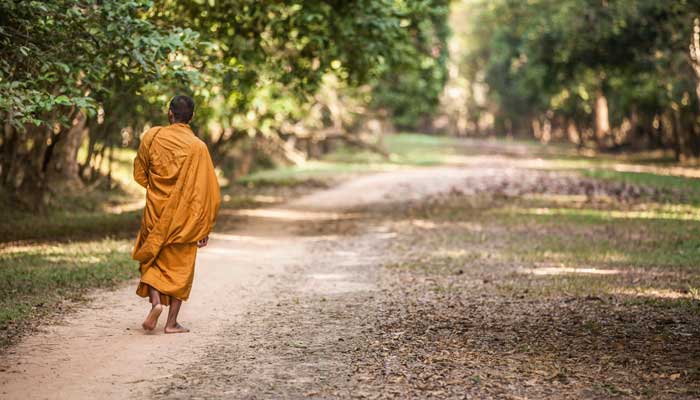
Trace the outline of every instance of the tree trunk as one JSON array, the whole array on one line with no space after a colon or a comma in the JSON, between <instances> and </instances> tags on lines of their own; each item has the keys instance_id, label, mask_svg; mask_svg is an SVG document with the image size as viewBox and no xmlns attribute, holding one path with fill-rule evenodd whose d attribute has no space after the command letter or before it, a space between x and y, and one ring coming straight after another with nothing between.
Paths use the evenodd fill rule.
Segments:
<instances>
[{"instance_id":1,"label":"tree trunk","mask_svg":"<svg viewBox=\"0 0 700 400\"><path fill-rule=\"evenodd\" d=\"M83 186L80 180L80 168L77 159L78 151L84 139L86 120L86 116L83 112L79 112L76 116L71 127L61 131L53 149L53 153L49 162L47 170L47 177L54 183L63 185L64 184L71 188L80 188Z\"/></svg>"},{"instance_id":2,"label":"tree trunk","mask_svg":"<svg viewBox=\"0 0 700 400\"><path fill-rule=\"evenodd\" d=\"M610 134L610 128L609 117L608 102L602 90L598 92L595 102L595 133L596 141L599 147L605 147L607 139Z\"/></svg>"},{"instance_id":3,"label":"tree trunk","mask_svg":"<svg viewBox=\"0 0 700 400\"><path fill-rule=\"evenodd\" d=\"M698 107L700 108L700 18L695 18L693 22L693 29L692 31L689 49L690 49L690 59L691 65L695 73L696 81L696 94Z\"/></svg>"},{"instance_id":4,"label":"tree trunk","mask_svg":"<svg viewBox=\"0 0 700 400\"><path fill-rule=\"evenodd\" d=\"M13 166L16 161L17 139L18 134L12 125L9 119L3 123L2 159L0 161L0 186L7 187L12 186L9 178L10 176L10 172L13 168Z\"/></svg>"},{"instance_id":5,"label":"tree trunk","mask_svg":"<svg viewBox=\"0 0 700 400\"><path fill-rule=\"evenodd\" d=\"M672 112L673 116L672 121L672 126L674 139L674 143L676 156L675 155L676 161L681 161L685 158L686 144L685 138L680 118L680 114L677 109L673 109Z\"/></svg>"},{"instance_id":6,"label":"tree trunk","mask_svg":"<svg viewBox=\"0 0 700 400\"><path fill-rule=\"evenodd\" d=\"M581 136L580 132L574 119L569 119L566 128L567 135L570 142L575 144L579 147L582 147L583 143L583 140Z\"/></svg>"},{"instance_id":7,"label":"tree trunk","mask_svg":"<svg viewBox=\"0 0 700 400\"><path fill-rule=\"evenodd\" d=\"M251 146L243 151L243 153L239 161L235 165L233 173L233 182L244 176L248 175L252 167L255 156L256 150L255 145L251 143Z\"/></svg>"}]
</instances>

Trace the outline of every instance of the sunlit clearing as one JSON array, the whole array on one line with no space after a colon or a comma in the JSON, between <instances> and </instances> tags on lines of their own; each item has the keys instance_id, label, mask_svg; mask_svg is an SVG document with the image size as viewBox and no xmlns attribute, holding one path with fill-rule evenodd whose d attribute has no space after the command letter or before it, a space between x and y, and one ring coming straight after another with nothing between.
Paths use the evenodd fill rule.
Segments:
<instances>
[{"instance_id":1,"label":"sunlit clearing","mask_svg":"<svg viewBox=\"0 0 700 400\"><path fill-rule=\"evenodd\" d=\"M621 273L621 271L614 269L606 269L584 268L558 267L545 267L541 268L532 268L522 269L521 271L528 274L539 275L558 275L571 274L594 275L612 275Z\"/></svg>"}]
</instances>

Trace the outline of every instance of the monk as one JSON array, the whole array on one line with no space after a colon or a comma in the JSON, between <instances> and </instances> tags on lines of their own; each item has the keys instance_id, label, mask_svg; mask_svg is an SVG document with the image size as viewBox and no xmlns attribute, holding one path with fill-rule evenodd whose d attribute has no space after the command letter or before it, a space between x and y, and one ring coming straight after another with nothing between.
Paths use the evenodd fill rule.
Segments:
<instances>
[{"instance_id":1,"label":"monk","mask_svg":"<svg viewBox=\"0 0 700 400\"><path fill-rule=\"evenodd\" d=\"M170 126L150 128L143 136L134 163L134 180L147 189L146 202L140 229L133 252L133 258L140 262L141 278L136 291L139 296L150 298L151 309L142 325L147 332L155 329L164 306L169 306L168 318L164 328L164 333L182 333L190 331L178 323L177 318L183 301L188 299L192 287L197 249L206 246L220 206L220 191L213 165L207 147L193 132L188 124L193 117L195 105L193 100L186 96L176 96L170 102L168 114Z\"/></svg>"}]
</instances>

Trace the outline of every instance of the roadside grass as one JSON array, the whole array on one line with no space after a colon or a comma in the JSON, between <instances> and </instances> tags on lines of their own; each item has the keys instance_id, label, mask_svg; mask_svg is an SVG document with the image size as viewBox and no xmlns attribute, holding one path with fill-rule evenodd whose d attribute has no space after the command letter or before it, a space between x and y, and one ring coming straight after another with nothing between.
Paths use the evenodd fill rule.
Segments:
<instances>
[{"instance_id":1,"label":"roadside grass","mask_svg":"<svg viewBox=\"0 0 700 400\"><path fill-rule=\"evenodd\" d=\"M130 258L131 240L106 239L78 242L54 243L30 243L0 248L0 348L12 343L16 338L32 327L32 323L39 317L50 315L67 307L65 300L72 301L81 300L90 288L112 288L124 281L134 278L138 273L137 266Z\"/></svg>"},{"instance_id":2,"label":"roadside grass","mask_svg":"<svg viewBox=\"0 0 700 400\"><path fill-rule=\"evenodd\" d=\"M340 147L320 160L312 160L297 166L284 166L255 172L240 179L237 183L244 185L280 185L287 186L300 185L309 180L332 182L363 173L389 171L408 166L425 166L442 164L448 161L448 157L460 152L455 146L459 141L453 138L409 133L387 135L382 141L390 155L388 159L375 152L347 147Z\"/></svg>"},{"instance_id":3,"label":"roadside grass","mask_svg":"<svg viewBox=\"0 0 700 400\"><path fill-rule=\"evenodd\" d=\"M632 184L646 186L659 189L665 189L685 194L686 201L695 204L700 204L700 179L696 177L677 176L665 174L648 172L634 172L618 171L611 169L592 168L590 169L581 171L582 175L601 180L624 182Z\"/></svg>"},{"instance_id":4,"label":"roadside grass","mask_svg":"<svg viewBox=\"0 0 700 400\"><path fill-rule=\"evenodd\" d=\"M420 226L411 226L409 231L421 232L415 242L396 241L400 253L409 254L416 248L431 248L430 254L416 255L389 267L441 275L459 275L471 270L488 277L488 269L496 265L512 269L512 278L498 288L502 291L525 294L530 297L609 296L625 302L647 302L672 307L690 308L700 315L700 270L696 267L700 256L700 170L693 165L678 165L666 153L650 152L627 155L604 154L584 155L567 146L541 146L531 141L491 140L497 146L524 146L529 150L527 156L539 157L542 162L538 169L573 172L600 181L620 182L656 190L659 194L654 198L644 195L638 199L537 194L509 197L487 194L472 196L455 195L405 211ZM416 138L408 136L396 139L398 148ZM434 150L446 144L433 142ZM440 227L425 228L432 224Z\"/></svg>"},{"instance_id":5,"label":"roadside grass","mask_svg":"<svg viewBox=\"0 0 700 400\"><path fill-rule=\"evenodd\" d=\"M568 196L556 195L544 193L506 196L498 192L472 196L454 193L424 202L375 211L374 218L389 218L395 238L392 244L393 259L385 268L382 292L390 292L378 320L380 334L374 347L382 368L391 362L397 376L415 376L414 382L429 385L424 361L418 368L414 360L444 360L455 365L450 371L480 372L478 379L492 383L482 389L496 397L507 396L522 381L526 397L543 398L558 393L566 398L606 398L619 396L641 398L697 398L700 393L700 367L695 339L700 332L700 218L693 193L661 199L654 195L631 198L623 196ZM665 186L678 180L652 176L647 185Z\"/></svg>"},{"instance_id":6,"label":"roadside grass","mask_svg":"<svg viewBox=\"0 0 700 400\"><path fill-rule=\"evenodd\" d=\"M80 192L65 191L56 195L42 212L29 211L0 193L0 315L0 350L35 328L39 320L54 317L69 308L71 302L82 300L89 289L97 288L111 288L138 275L138 264L131 259L131 247L141 219L140 195L144 192L131 180L131 163L135 151L127 149L118 149L114 154L110 188L104 177ZM105 164L102 173L108 172Z\"/></svg>"},{"instance_id":7,"label":"roadside grass","mask_svg":"<svg viewBox=\"0 0 700 400\"><path fill-rule=\"evenodd\" d=\"M540 195L531 197L506 198L486 195L476 196L453 195L427 204L419 205L410 210L411 224L403 227L419 240L397 241L397 251L402 254L411 254L412 249L421 248L431 250L417 253L389 267L430 275L484 277L489 281L489 271L498 268L510 271L507 279L501 279L496 289L507 294L524 294L530 297L609 297L625 302L650 302L672 307L690 308L700 315L700 270L696 267L700 256L700 209L692 205L657 203L643 199L634 204L620 203L610 199L600 202L581 200L562 207L561 196Z\"/></svg>"},{"instance_id":8,"label":"roadside grass","mask_svg":"<svg viewBox=\"0 0 700 400\"><path fill-rule=\"evenodd\" d=\"M84 212L72 212L62 211L50 213L46 215L23 214L16 214L8 216L3 216L3 222L0 226L0 232L1 242L34 241L58 241L88 239L98 238L107 236L120 237L133 237L139 228L141 214L140 210L115 214L96 211Z\"/></svg>"}]
</instances>

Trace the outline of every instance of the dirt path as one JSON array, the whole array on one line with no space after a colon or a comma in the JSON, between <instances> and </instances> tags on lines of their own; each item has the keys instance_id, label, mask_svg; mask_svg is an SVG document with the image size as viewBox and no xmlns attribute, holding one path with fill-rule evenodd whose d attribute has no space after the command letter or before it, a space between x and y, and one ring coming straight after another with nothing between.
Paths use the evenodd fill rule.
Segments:
<instances>
[{"instance_id":1,"label":"dirt path","mask_svg":"<svg viewBox=\"0 0 700 400\"><path fill-rule=\"evenodd\" d=\"M507 154L477 155L454 160L459 166L407 169L360 177L276 207L222 211L223 226L234 226L237 230L212 235L211 245L200 253L192 296L183 309L181 320L194 331L186 335L144 334L139 325L148 305L133 294L134 284L114 292L96 292L92 302L57 326L51 326L15 346L0 364L0 398L101 399L146 398L182 399L335 398L662 398L697 398L700 348L690 338L700 337L700 315L687 309L626 303L624 297L576 296L542 296L528 294L544 284L525 271L560 271L560 265L529 263L507 258L504 248L531 235L590 235L589 228L553 225L553 231L538 232L529 226L504 226L481 215L495 200L511 206L519 196L535 193L595 198L598 194L627 201L638 196L656 196L655 192L626 185L596 182L567 173L538 171L543 161L527 157L526 149L514 149L516 159ZM655 276L633 271L619 279L644 280Z\"/></svg>"},{"instance_id":2,"label":"dirt path","mask_svg":"<svg viewBox=\"0 0 700 400\"><path fill-rule=\"evenodd\" d=\"M245 216L247 222L239 231L214 234L210 246L199 253L195 283L191 298L182 309L181 320L194 331L187 335L164 335L160 329L153 334L144 334L139 325L148 305L133 294L133 284L115 291L95 293L93 300L58 326L49 326L12 348L0 365L0 398L102 398L142 397L175 381L185 369L212 355L217 346L237 346L254 340L269 328L280 336L301 326L285 318L284 304L300 307L299 294L327 295L351 293L367 294L376 289L368 270L378 265L371 260L378 256L379 243L392 235L381 232L366 232L354 239L349 250L335 236L319 234L315 227L333 221L343 221L342 210L375 202L419 197L445 190L471 172L454 168L430 168L386 173L360 178L330 190L299 199L284 207L251 210L234 213ZM274 307L280 310L279 319L272 321L262 319L261 314L252 314L261 307ZM268 359L266 374L285 374L285 365L276 365ZM349 335L347 324L338 323L333 341ZM291 348L305 348L305 344L290 342L285 345ZM219 368L220 364L213 360L202 367ZM232 329L241 343L229 342ZM326 361L332 365L343 362L330 356ZM308 368L334 370L329 366L315 365ZM366 268L360 274L355 269L359 266ZM273 337L257 338L269 342Z\"/></svg>"}]
</instances>

